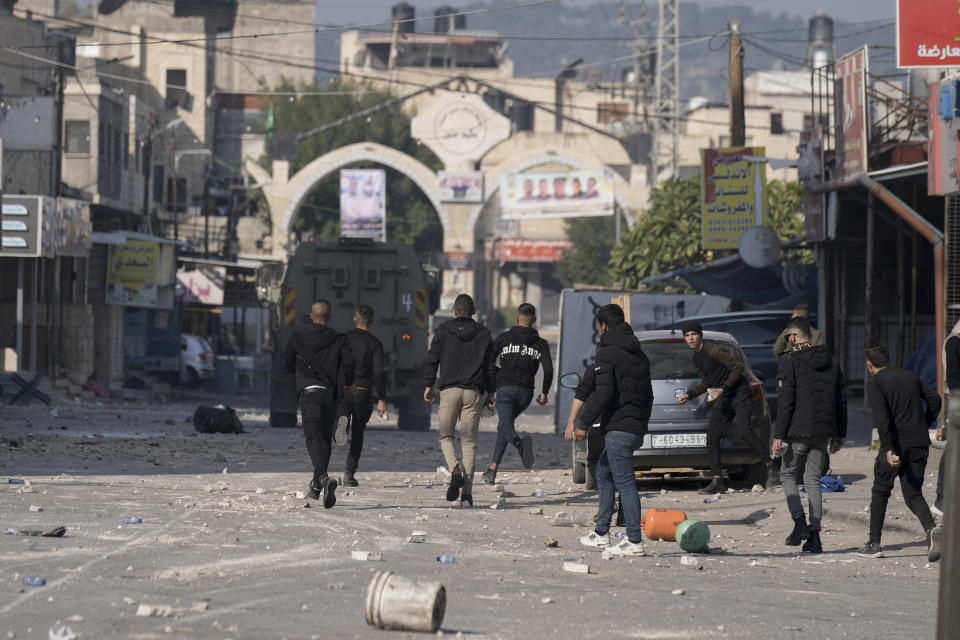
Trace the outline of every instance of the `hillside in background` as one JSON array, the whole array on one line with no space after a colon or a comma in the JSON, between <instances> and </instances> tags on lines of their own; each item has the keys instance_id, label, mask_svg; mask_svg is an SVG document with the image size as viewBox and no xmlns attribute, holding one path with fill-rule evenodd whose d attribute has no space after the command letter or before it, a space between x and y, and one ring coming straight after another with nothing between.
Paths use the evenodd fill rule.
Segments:
<instances>
[{"instance_id":1,"label":"hillside in background","mask_svg":"<svg viewBox=\"0 0 960 640\"><path fill-rule=\"evenodd\" d=\"M619 24L620 4L614 1L585 6L563 3L498 11L467 17L467 29L498 31L508 39L507 56L513 59L517 76L553 77L567 63L582 57L593 79L617 80L631 64L632 40L636 32L633 26ZM692 4L681 4L680 21L682 96L706 96L712 100L725 101L727 94L728 45L725 34L709 39L712 34L725 32L730 19L740 19L745 38L745 66L748 71L778 68L796 70L801 68L807 49L807 24L809 17L755 10L745 6L705 7ZM894 28L866 15L871 21L856 23L835 23L837 52L841 55L864 43L871 44L871 72L893 75ZM318 66L330 68L339 60L339 33L318 33L317 50ZM657 2L650 0L647 9L650 26L645 32L655 37ZM503 1L459 5L451 3L459 9L469 10L503 6ZM627 4L626 17L634 22L641 17L641 5ZM412 2L418 11L417 16L433 15L433 2L424 9ZM432 21L417 22L417 31L432 31ZM389 9L384 9L382 17L366 15L367 20L389 19ZM318 4L318 21L324 20ZM328 73L320 72L320 78L329 77Z\"/></svg>"}]
</instances>

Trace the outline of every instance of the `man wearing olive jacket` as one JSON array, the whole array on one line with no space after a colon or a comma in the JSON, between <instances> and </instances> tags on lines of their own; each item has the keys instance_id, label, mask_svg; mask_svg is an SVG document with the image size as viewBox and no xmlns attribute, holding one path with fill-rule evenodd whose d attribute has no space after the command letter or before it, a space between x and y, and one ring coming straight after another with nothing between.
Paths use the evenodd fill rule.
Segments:
<instances>
[{"instance_id":1,"label":"man wearing olive jacket","mask_svg":"<svg viewBox=\"0 0 960 640\"><path fill-rule=\"evenodd\" d=\"M644 556L640 502L634 475L633 453L642 443L652 409L653 397L649 361L629 324L625 322L622 307L609 303L599 310L596 317L600 340L594 366L595 388L586 399L576 421L575 438L581 441L586 438L589 427L599 419L605 447L598 461L596 471L599 494L599 509L594 531L579 540L585 546L603 550L604 557ZM627 529L627 538L610 547L609 533L615 500L615 490L619 490Z\"/></svg>"}]
</instances>

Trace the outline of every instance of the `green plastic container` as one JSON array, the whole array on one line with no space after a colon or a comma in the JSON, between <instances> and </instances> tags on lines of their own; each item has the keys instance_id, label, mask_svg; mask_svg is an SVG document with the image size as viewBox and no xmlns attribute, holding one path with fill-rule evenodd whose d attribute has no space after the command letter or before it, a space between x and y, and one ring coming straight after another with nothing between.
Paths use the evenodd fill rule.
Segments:
<instances>
[{"instance_id":1,"label":"green plastic container","mask_svg":"<svg viewBox=\"0 0 960 640\"><path fill-rule=\"evenodd\" d=\"M676 539L680 547L685 551L693 553L703 552L706 548L710 539L710 532L707 525L697 520L691 519L687 519L678 525L676 531Z\"/></svg>"}]
</instances>

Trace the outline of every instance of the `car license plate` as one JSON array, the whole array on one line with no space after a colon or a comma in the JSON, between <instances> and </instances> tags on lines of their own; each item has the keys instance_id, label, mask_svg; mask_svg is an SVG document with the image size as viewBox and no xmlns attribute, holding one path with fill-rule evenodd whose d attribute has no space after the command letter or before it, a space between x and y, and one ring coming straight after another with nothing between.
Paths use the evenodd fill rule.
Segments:
<instances>
[{"instance_id":1,"label":"car license plate","mask_svg":"<svg viewBox=\"0 0 960 640\"><path fill-rule=\"evenodd\" d=\"M706 447L706 433L677 433L675 434L651 434L651 448L674 448L697 447Z\"/></svg>"}]
</instances>

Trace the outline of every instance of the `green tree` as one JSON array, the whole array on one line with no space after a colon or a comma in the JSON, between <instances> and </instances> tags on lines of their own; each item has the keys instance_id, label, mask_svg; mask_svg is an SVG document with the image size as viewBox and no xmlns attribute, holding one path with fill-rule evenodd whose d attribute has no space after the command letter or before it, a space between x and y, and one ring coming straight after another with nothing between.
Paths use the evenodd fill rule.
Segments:
<instances>
[{"instance_id":1,"label":"green tree","mask_svg":"<svg viewBox=\"0 0 960 640\"><path fill-rule=\"evenodd\" d=\"M685 179L671 178L652 191L649 210L631 230L622 236L622 242L612 250L610 262L614 279L624 288L637 288L643 278L698 264L709 257L701 247L700 178L697 176ZM776 230L782 242L803 236L804 230L802 187L798 184L775 180L767 183L767 205L768 223Z\"/></svg>"},{"instance_id":2,"label":"green tree","mask_svg":"<svg viewBox=\"0 0 960 640\"><path fill-rule=\"evenodd\" d=\"M291 157L291 173L295 173L316 158L334 149L354 143L372 141L394 148L419 160L434 170L442 166L433 153L410 136L410 118L403 110L402 105L393 105L311 137L295 148ZM391 94L365 86L333 79L321 87L315 84L301 87L302 93L321 92L325 95L283 96L272 102L272 133L279 139L286 134L311 130L390 99ZM412 244L423 258L442 249L443 230L438 216L429 200L412 181L398 171L386 167L387 239ZM293 224L293 232L318 239L335 240L340 234L339 205L339 178L336 172L321 180L305 200ZM275 91L291 92L297 90L290 82L283 80ZM356 163L349 168L385 168L374 163ZM271 110L269 106L264 109L265 121Z\"/></svg>"},{"instance_id":3,"label":"green tree","mask_svg":"<svg viewBox=\"0 0 960 640\"><path fill-rule=\"evenodd\" d=\"M555 277L566 287L571 287L577 284L587 284L601 286L613 286L613 275L609 267L611 251L614 245L615 231L615 220L611 217L588 217L567 219L566 232L573 247L556 266Z\"/></svg>"}]
</instances>

